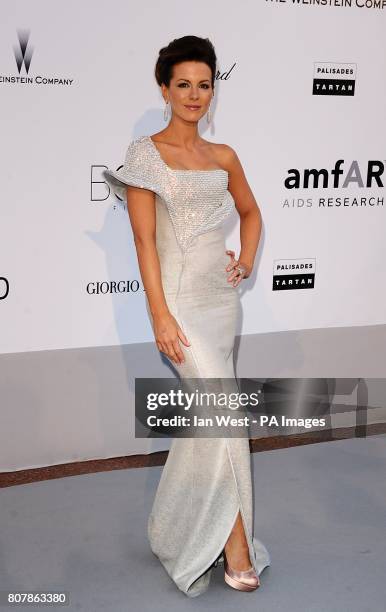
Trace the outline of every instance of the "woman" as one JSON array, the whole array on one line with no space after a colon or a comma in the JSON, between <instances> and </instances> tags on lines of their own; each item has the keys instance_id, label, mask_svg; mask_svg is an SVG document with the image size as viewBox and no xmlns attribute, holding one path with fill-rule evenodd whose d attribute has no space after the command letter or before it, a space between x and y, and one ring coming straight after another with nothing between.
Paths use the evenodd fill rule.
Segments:
<instances>
[{"instance_id":1,"label":"woman","mask_svg":"<svg viewBox=\"0 0 386 612\"><path fill-rule=\"evenodd\" d=\"M199 120L206 115L209 121L216 69L216 56L211 41L194 36L183 36L161 49L154 73L165 102L165 120L170 119L165 129L151 136L142 136L129 143L123 167L118 171L106 170L106 179L116 193L126 200L135 243L140 271L146 293L146 305L158 349L167 356L181 378L197 377L234 379L233 350L237 319L240 313L240 298L236 287L251 274L261 230L260 213L237 156L232 148L224 144L215 144L201 138L198 131ZM174 438L160 480L148 524L150 546L180 590L192 598L208 589L212 567L224 561L225 581L235 589L253 591L259 586L259 574L271 562L264 544L252 536L252 487L248 438L224 438L220 439ZM236 208L240 216L241 251L237 260L234 252L225 249L222 221Z\"/></svg>"}]
</instances>

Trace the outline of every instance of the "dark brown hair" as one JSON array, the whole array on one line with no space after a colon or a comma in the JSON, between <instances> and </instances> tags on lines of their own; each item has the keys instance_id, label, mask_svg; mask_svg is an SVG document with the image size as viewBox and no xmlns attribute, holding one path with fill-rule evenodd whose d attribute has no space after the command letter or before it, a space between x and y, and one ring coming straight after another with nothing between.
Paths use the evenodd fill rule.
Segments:
<instances>
[{"instance_id":1,"label":"dark brown hair","mask_svg":"<svg viewBox=\"0 0 386 612\"><path fill-rule=\"evenodd\" d=\"M186 61L198 61L206 63L210 67L212 74L211 82L213 89L216 73L216 55L213 45L208 38L202 38L192 35L188 35L177 39L172 40L167 46L160 49L155 68L155 77L159 87L163 83L169 88L173 66L178 63Z\"/></svg>"}]
</instances>

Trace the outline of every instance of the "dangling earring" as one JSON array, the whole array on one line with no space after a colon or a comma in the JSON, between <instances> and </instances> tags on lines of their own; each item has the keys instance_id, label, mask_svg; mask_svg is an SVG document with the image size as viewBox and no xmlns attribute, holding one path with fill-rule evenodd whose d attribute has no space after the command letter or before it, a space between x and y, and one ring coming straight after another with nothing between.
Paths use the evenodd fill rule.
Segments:
<instances>
[{"instance_id":1,"label":"dangling earring","mask_svg":"<svg viewBox=\"0 0 386 612\"><path fill-rule=\"evenodd\" d=\"M207 123L209 124L211 121L211 113L210 109L211 103L210 103L208 108L207 115Z\"/></svg>"},{"instance_id":2,"label":"dangling earring","mask_svg":"<svg viewBox=\"0 0 386 612\"><path fill-rule=\"evenodd\" d=\"M170 102L168 101L165 106L164 111L164 120L167 121L168 119L169 114Z\"/></svg>"}]
</instances>

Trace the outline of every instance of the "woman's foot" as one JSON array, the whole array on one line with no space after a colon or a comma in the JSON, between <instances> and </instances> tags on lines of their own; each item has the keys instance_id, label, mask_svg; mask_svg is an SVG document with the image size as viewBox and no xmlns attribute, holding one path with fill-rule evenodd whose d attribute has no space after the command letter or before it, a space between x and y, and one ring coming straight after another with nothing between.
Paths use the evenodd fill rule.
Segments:
<instances>
[{"instance_id":1,"label":"woman's foot","mask_svg":"<svg viewBox=\"0 0 386 612\"><path fill-rule=\"evenodd\" d=\"M245 534L244 528L240 512L239 511L237 518L224 548L224 579L227 584L235 589L243 591L252 591L260 586L260 580L250 560L248 544Z\"/></svg>"},{"instance_id":2,"label":"woman's foot","mask_svg":"<svg viewBox=\"0 0 386 612\"><path fill-rule=\"evenodd\" d=\"M250 559L248 546L240 545L240 542L236 540L233 542L229 542L229 539L224 549L226 558L227 558L228 562L233 569L237 571L245 571L251 568L251 563Z\"/></svg>"},{"instance_id":3,"label":"woman's foot","mask_svg":"<svg viewBox=\"0 0 386 612\"><path fill-rule=\"evenodd\" d=\"M257 589L260 585L259 577L252 566L248 570L244 571L237 571L229 565L225 553L224 564L224 579L227 584L233 588L237 590L244 591L253 591Z\"/></svg>"},{"instance_id":4,"label":"woman's foot","mask_svg":"<svg viewBox=\"0 0 386 612\"><path fill-rule=\"evenodd\" d=\"M249 555L248 543L247 542L241 517L240 512L239 512L233 528L225 546L224 549L227 560L231 568L236 571L248 571L252 566Z\"/></svg>"}]
</instances>

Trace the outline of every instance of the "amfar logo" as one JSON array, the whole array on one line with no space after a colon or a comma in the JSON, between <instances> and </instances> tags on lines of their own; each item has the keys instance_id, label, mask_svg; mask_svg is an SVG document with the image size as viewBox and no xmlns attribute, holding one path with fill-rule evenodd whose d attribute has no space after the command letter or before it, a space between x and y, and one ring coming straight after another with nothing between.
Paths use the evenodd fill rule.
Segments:
<instances>
[{"instance_id":1,"label":"amfar logo","mask_svg":"<svg viewBox=\"0 0 386 612\"><path fill-rule=\"evenodd\" d=\"M31 46L27 49L30 32L27 30L20 30L17 32L19 43L19 47L14 46L14 53L19 75L24 61L25 70L27 74L30 66L33 52L33 48Z\"/></svg>"},{"instance_id":2,"label":"amfar logo","mask_svg":"<svg viewBox=\"0 0 386 612\"><path fill-rule=\"evenodd\" d=\"M74 79L55 76L47 76L37 75L34 77L28 76L29 71L34 50L29 42L30 32L29 30L18 30L17 33L18 41L18 45L14 45L13 50L18 72L18 75L4 75L0 74L0 84L24 84L63 85L65 86L73 84ZM21 74L24 65L24 71L27 76Z\"/></svg>"},{"instance_id":3,"label":"amfar logo","mask_svg":"<svg viewBox=\"0 0 386 612\"><path fill-rule=\"evenodd\" d=\"M287 170L288 175L284 180L284 185L287 190L295 190L295 198L284 198L283 207L297 209L309 208L315 206L322 208L342 207L346 208L353 207L364 209L368 207L384 207L384 197L378 188L384 188L382 178L385 168L384 164L385 160L369 160L366 165L360 167L357 160L352 161L347 170L340 167L345 164L345 159L340 159L335 162L335 166L330 170L324 168L320 169L315 168L300 170L293 168ZM315 198L311 197L297 196L297 190L311 189L315 191ZM375 193L358 193L357 188L375 190ZM330 189L340 189L337 194L331 193ZM317 193L318 189L326 189L325 193ZM354 189L348 189L352 185ZM313 197L314 192L310 192Z\"/></svg>"},{"instance_id":4,"label":"amfar logo","mask_svg":"<svg viewBox=\"0 0 386 612\"><path fill-rule=\"evenodd\" d=\"M318 62L314 62L314 74L312 95L327 95L354 96L355 88L356 68L356 64Z\"/></svg>"},{"instance_id":5,"label":"amfar logo","mask_svg":"<svg viewBox=\"0 0 386 612\"><path fill-rule=\"evenodd\" d=\"M273 284L272 291L299 289L310 289L314 288L315 278L315 259L309 258L311 259L299 259L295 260L291 259L287 260L274 260L273 273Z\"/></svg>"},{"instance_id":6,"label":"amfar logo","mask_svg":"<svg viewBox=\"0 0 386 612\"><path fill-rule=\"evenodd\" d=\"M312 188L346 188L351 184L361 188L372 188L374 183L379 187L384 187L381 178L384 172L385 167L383 161L379 160L369 160L366 167L361 171L358 161L353 160L347 170L344 170L340 167L345 163L345 159L340 159L335 162L334 168L330 170L324 168L320 169L311 168L300 171L295 168L287 169L288 175L284 180L284 184L287 189ZM340 185L340 176L344 177ZM332 182L330 179L331 174Z\"/></svg>"}]
</instances>

